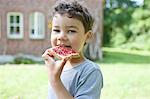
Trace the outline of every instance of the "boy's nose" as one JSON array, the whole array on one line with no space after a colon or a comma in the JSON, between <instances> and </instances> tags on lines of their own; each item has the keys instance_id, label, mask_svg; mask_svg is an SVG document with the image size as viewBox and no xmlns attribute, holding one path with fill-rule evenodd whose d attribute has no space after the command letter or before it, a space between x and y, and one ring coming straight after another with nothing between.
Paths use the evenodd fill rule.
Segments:
<instances>
[{"instance_id":1,"label":"boy's nose","mask_svg":"<svg viewBox=\"0 0 150 99\"><path fill-rule=\"evenodd\" d=\"M67 40L67 37L66 33L62 32L58 35L58 40Z\"/></svg>"}]
</instances>

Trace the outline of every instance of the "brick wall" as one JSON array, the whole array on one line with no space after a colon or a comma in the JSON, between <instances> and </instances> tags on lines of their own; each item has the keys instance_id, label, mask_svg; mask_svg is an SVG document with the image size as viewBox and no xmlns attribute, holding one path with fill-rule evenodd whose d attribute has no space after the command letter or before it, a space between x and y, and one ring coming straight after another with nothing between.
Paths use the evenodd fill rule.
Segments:
<instances>
[{"instance_id":1,"label":"brick wall","mask_svg":"<svg viewBox=\"0 0 150 99\"><path fill-rule=\"evenodd\" d=\"M57 0L0 0L0 30L0 54L10 54L12 55L20 53L27 54L40 55L44 52L46 48L50 47L50 31L47 26L49 18L49 14L48 14L51 8L55 2ZM19 12L23 13L24 29L23 31L24 35L23 39L11 39L7 38L7 13L9 12ZM45 16L46 25L45 30L45 38L43 39L37 40L39 39L30 39L29 36L29 14L35 11L39 11L42 12ZM94 10L96 6L100 6L98 4L99 0L94 0L96 1L90 0L88 0L88 2L87 4Z\"/></svg>"}]
</instances>

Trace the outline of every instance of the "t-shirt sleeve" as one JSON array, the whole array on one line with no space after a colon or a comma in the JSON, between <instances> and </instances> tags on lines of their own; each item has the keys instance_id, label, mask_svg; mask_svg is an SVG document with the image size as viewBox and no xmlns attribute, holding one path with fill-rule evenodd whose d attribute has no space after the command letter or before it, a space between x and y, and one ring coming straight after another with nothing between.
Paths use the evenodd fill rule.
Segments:
<instances>
[{"instance_id":1,"label":"t-shirt sleeve","mask_svg":"<svg viewBox=\"0 0 150 99\"><path fill-rule=\"evenodd\" d=\"M82 77L80 79L78 83L78 87L76 88L76 92L74 98L77 99L100 99L101 90L103 86L103 78L100 70L98 69L94 69L96 70L93 70L87 73Z\"/></svg>"}]
</instances>

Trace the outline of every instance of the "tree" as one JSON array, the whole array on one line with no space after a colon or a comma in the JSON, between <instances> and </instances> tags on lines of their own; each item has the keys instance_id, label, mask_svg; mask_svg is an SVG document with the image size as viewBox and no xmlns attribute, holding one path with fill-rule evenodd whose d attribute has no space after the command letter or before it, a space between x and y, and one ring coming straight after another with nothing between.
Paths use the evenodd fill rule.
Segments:
<instances>
[{"instance_id":1,"label":"tree","mask_svg":"<svg viewBox=\"0 0 150 99\"><path fill-rule=\"evenodd\" d=\"M150 0L144 0L144 3L143 8L147 8L150 9Z\"/></svg>"},{"instance_id":2,"label":"tree","mask_svg":"<svg viewBox=\"0 0 150 99\"><path fill-rule=\"evenodd\" d=\"M120 0L106 0L108 1L104 9L104 18L105 16L104 23L104 45L107 46L117 47L140 50L150 50L150 12L149 14L150 6L150 2L149 0L145 0L143 6L141 5L136 5L135 2L134 2L127 0L127 2L122 1L123 4L117 3L115 2L120 2ZM109 5L111 6L108 6ZM127 6L124 6L125 5Z\"/></svg>"},{"instance_id":3,"label":"tree","mask_svg":"<svg viewBox=\"0 0 150 99\"><path fill-rule=\"evenodd\" d=\"M99 14L103 12L102 11L101 12L99 7L98 6L95 10L94 14L95 20L94 29L93 27L93 31L94 35L93 33L93 38L92 38L90 43L86 46L86 52L85 50L86 57L87 57L92 60L101 59L102 59L102 49L101 51L102 43L102 28L100 27L102 24L102 19L100 19L102 14Z\"/></svg>"},{"instance_id":4,"label":"tree","mask_svg":"<svg viewBox=\"0 0 150 99\"><path fill-rule=\"evenodd\" d=\"M85 47L85 56L90 59L93 60L103 59L102 58L102 49L101 51L102 43L102 34L103 36L102 31L103 13L102 4L102 0L93 0L95 1L91 0L88 0L88 3L87 0L82 0L83 4L84 3L86 3L87 6L91 8L91 11L94 17L95 21L93 28L93 34L94 32L93 37L94 38L92 38L90 43ZM78 0L80 1L81 1L81 0Z\"/></svg>"},{"instance_id":5,"label":"tree","mask_svg":"<svg viewBox=\"0 0 150 99\"><path fill-rule=\"evenodd\" d=\"M131 21L132 21L132 17L131 15L133 12L135 10L133 9L137 7L135 3L136 2L134 2L130 0L107 0L105 1L104 10L104 38L103 40L104 46L112 46L114 47L119 46L127 41L129 40L127 39L131 36L131 32L129 30L128 32L128 27Z\"/></svg>"},{"instance_id":6,"label":"tree","mask_svg":"<svg viewBox=\"0 0 150 99\"><path fill-rule=\"evenodd\" d=\"M135 6L136 6L136 5L135 1L127 0L104 0L105 6L105 8L111 8L109 9L116 8L125 8L130 7L133 6L131 7Z\"/></svg>"}]
</instances>

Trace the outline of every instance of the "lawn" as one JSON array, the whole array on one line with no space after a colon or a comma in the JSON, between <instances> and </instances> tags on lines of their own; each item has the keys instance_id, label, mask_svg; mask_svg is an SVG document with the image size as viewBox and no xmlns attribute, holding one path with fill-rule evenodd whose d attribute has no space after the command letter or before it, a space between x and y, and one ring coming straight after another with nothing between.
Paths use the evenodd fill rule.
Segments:
<instances>
[{"instance_id":1,"label":"lawn","mask_svg":"<svg viewBox=\"0 0 150 99\"><path fill-rule=\"evenodd\" d=\"M13 97L20 97L15 99L46 99L47 93L47 81L48 83L47 77L46 70L44 66L42 65L2 65L4 66L0 66L0 99L13 99Z\"/></svg>"},{"instance_id":2,"label":"lawn","mask_svg":"<svg viewBox=\"0 0 150 99\"><path fill-rule=\"evenodd\" d=\"M105 56L103 61L96 63L100 64L101 70L103 74L104 78L104 87L102 91L101 99L150 99L150 54L143 52L139 52L123 51L119 52L121 51L107 49L103 49L104 51L104 56ZM5 65L0 65L0 99L11 99L14 97L20 97L20 99L46 99L47 95L47 84L48 82L47 77L47 73L45 68L44 65L14 65L7 64Z\"/></svg>"},{"instance_id":3,"label":"lawn","mask_svg":"<svg viewBox=\"0 0 150 99\"><path fill-rule=\"evenodd\" d=\"M101 99L150 99L150 64L141 64L143 65L135 64L101 64L101 68L103 73L104 79L104 89L103 87L102 95Z\"/></svg>"}]
</instances>

